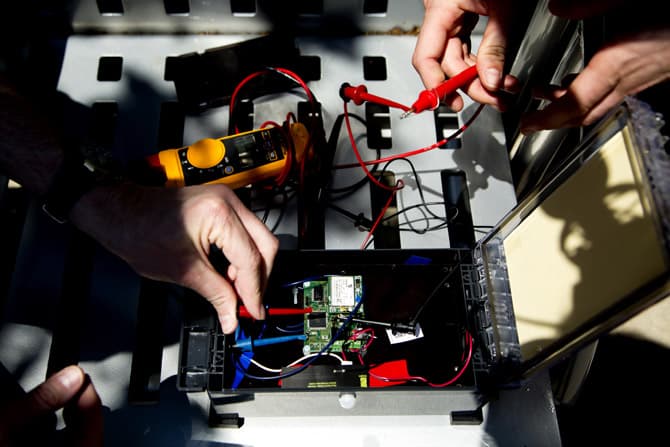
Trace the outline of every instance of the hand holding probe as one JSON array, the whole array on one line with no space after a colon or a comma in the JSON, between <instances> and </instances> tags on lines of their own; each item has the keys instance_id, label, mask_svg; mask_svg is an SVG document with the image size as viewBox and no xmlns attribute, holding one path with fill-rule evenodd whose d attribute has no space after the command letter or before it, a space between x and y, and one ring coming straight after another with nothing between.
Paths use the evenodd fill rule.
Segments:
<instances>
[{"instance_id":1,"label":"hand holding probe","mask_svg":"<svg viewBox=\"0 0 670 447\"><path fill-rule=\"evenodd\" d=\"M435 88L423 90L419 95L417 100L412 104L411 108L403 113L400 117L402 119L413 113L419 113L425 110L435 110L439 105L441 100L467 84L477 78L477 67L474 65L444 81Z\"/></svg>"}]
</instances>

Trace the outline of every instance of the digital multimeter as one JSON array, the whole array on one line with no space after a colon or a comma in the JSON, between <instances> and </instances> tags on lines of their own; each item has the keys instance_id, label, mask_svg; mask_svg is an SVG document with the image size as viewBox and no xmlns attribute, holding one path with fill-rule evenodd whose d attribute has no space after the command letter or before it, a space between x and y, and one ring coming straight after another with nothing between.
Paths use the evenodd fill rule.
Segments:
<instances>
[{"instance_id":1,"label":"digital multimeter","mask_svg":"<svg viewBox=\"0 0 670 447\"><path fill-rule=\"evenodd\" d=\"M277 176L285 166L288 147L287 136L280 128L271 127L258 129L216 139L212 138L205 138L185 147L164 150L151 157L152 164L159 164L166 177L165 187L178 187L209 183L223 183L234 189ZM294 138L296 124L291 125L291 137ZM307 130L300 123L299 134Z\"/></svg>"}]
</instances>

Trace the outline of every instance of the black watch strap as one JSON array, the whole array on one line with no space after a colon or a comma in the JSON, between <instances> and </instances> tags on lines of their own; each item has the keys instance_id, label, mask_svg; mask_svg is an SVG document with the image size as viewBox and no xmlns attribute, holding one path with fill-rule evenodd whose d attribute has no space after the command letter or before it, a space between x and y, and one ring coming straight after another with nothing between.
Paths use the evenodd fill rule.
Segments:
<instances>
[{"instance_id":1,"label":"black watch strap","mask_svg":"<svg viewBox=\"0 0 670 447\"><path fill-rule=\"evenodd\" d=\"M43 198L42 207L43 211L55 221L60 224L66 223L69 219L69 215L76 202L85 194L100 184L94 171L87 166L82 158L68 154L57 171L47 192Z\"/></svg>"}]
</instances>

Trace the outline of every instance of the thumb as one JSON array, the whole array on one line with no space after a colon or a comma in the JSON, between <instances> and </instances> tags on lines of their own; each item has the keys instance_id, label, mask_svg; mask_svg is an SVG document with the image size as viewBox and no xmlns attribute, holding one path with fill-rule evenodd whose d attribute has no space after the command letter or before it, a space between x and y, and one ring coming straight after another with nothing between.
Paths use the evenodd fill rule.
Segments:
<instances>
[{"instance_id":1,"label":"thumb","mask_svg":"<svg viewBox=\"0 0 670 447\"><path fill-rule=\"evenodd\" d=\"M7 426L11 432L15 433L25 429L40 418L64 407L79 391L84 381L84 372L77 366L68 366L50 377L43 383L38 386L13 405L10 412L2 412L3 424Z\"/></svg>"},{"instance_id":2,"label":"thumb","mask_svg":"<svg viewBox=\"0 0 670 447\"><path fill-rule=\"evenodd\" d=\"M232 333L237 326L237 294L234 288L230 282L215 270L210 268L204 267L198 276L198 282L189 285L193 290L210 302L217 314L223 332L227 334Z\"/></svg>"},{"instance_id":3,"label":"thumb","mask_svg":"<svg viewBox=\"0 0 670 447\"><path fill-rule=\"evenodd\" d=\"M509 19L508 14L504 12L506 2L499 2L502 3L501 7L495 6L492 8L477 54L477 66L480 79L485 88L490 91L496 91L503 87L503 74L505 59L507 48L507 36L509 25Z\"/></svg>"},{"instance_id":4,"label":"thumb","mask_svg":"<svg viewBox=\"0 0 670 447\"><path fill-rule=\"evenodd\" d=\"M82 370L77 366L73 365L65 368L51 376L43 383L31 391L23 402L23 405L19 405L17 409L20 412L23 419L29 419L45 413L55 411L65 406L80 390L84 382L85 376Z\"/></svg>"}]
</instances>

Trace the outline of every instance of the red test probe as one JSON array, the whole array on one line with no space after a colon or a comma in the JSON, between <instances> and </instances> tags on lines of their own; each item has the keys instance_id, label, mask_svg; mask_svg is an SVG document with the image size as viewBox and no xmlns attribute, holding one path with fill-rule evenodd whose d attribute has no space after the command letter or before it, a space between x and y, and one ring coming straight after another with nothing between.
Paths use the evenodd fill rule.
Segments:
<instances>
[{"instance_id":1,"label":"red test probe","mask_svg":"<svg viewBox=\"0 0 670 447\"><path fill-rule=\"evenodd\" d=\"M404 112L400 118L404 118L413 113L419 113L426 110L435 110L439 105L441 100L467 84L477 78L477 67L474 65L446 80L436 87L432 89L426 89L419 94L418 99L414 102L409 110Z\"/></svg>"},{"instance_id":2,"label":"red test probe","mask_svg":"<svg viewBox=\"0 0 670 447\"><path fill-rule=\"evenodd\" d=\"M378 104L401 109L406 113L410 111L411 109L405 105L396 102L379 96L368 93L366 85L361 85L354 87L347 83L343 83L340 89L340 97L346 102L350 100L354 102L355 105L360 105L367 101Z\"/></svg>"}]
</instances>

